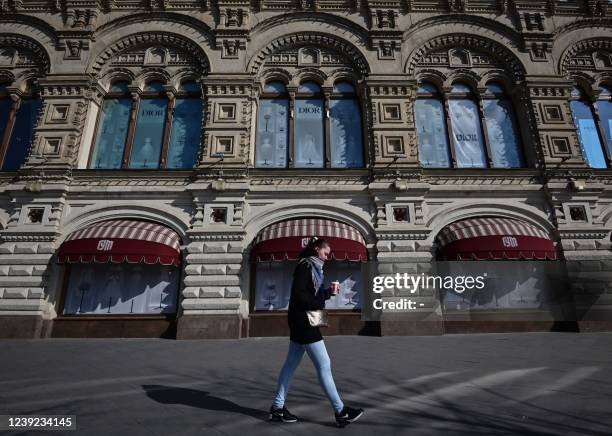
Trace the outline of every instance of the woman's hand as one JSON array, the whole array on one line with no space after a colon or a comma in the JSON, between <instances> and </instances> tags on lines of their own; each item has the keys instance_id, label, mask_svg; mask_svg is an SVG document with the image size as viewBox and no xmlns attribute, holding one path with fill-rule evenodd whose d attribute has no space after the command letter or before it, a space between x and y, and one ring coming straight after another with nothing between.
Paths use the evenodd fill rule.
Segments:
<instances>
[{"instance_id":1,"label":"woman's hand","mask_svg":"<svg viewBox=\"0 0 612 436\"><path fill-rule=\"evenodd\" d=\"M326 295L326 299L328 299L332 297L332 296L336 296L339 292L340 291L340 287L339 282L335 281L330 284L330 286L325 291Z\"/></svg>"}]
</instances>

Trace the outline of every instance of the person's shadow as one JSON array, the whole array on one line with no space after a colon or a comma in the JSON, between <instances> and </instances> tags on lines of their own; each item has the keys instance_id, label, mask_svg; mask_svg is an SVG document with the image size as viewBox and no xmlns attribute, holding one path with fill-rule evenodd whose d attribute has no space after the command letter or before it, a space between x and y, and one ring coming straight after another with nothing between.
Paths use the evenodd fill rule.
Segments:
<instances>
[{"instance_id":1,"label":"person's shadow","mask_svg":"<svg viewBox=\"0 0 612 436\"><path fill-rule=\"evenodd\" d=\"M168 386L158 385L142 385L148 397L160 403L167 404L181 404L193 407L215 411L238 413L262 420L267 422L267 413L261 410L247 407L241 406L231 401L209 394L209 392L194 389Z\"/></svg>"}]
</instances>

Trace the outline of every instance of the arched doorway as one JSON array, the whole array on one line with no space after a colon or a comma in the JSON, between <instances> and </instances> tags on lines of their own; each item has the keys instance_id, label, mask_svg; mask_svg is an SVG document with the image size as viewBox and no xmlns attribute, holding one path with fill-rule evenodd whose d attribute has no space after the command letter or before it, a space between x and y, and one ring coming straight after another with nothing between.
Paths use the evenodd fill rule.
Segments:
<instances>
[{"instance_id":1,"label":"arched doorway","mask_svg":"<svg viewBox=\"0 0 612 436\"><path fill-rule=\"evenodd\" d=\"M153 222L134 220L110 220L93 224L70 234L58 250L57 262L64 267L63 287L58 309L59 316L54 321L52 336L57 337L73 336L96 337L175 337L180 277L181 254L180 249L181 240L178 234L165 226Z\"/></svg>"},{"instance_id":2,"label":"arched doorway","mask_svg":"<svg viewBox=\"0 0 612 436\"><path fill-rule=\"evenodd\" d=\"M324 270L326 284L334 280L340 281L341 287L340 293L326 302L330 323L324 334L357 334L363 332L365 324L361 320L361 297L365 287L362 278L362 263L368 260L368 254L364 239L360 232L348 224L323 218L309 217L281 221L264 228L255 238L251 252L251 278L249 336L281 336L288 335L287 321L286 317L290 294L292 275L300 252L311 236L322 237L329 241L332 248L330 259L325 263Z\"/></svg>"}]
</instances>

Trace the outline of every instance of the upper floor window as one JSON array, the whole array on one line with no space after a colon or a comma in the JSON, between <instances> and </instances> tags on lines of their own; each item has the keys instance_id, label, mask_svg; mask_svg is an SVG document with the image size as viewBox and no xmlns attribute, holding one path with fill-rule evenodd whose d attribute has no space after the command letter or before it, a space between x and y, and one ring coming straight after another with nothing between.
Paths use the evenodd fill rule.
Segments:
<instances>
[{"instance_id":1,"label":"upper floor window","mask_svg":"<svg viewBox=\"0 0 612 436\"><path fill-rule=\"evenodd\" d=\"M195 166L200 146L200 136L202 117L202 100L199 86L193 81L183 82L176 93L167 91L164 83L156 80L147 83L140 94L130 92L127 82L117 82L113 84L104 100L98 122L98 126L93 150L90 159L89 167L106 169L129 168L139 169L158 168L191 168Z\"/></svg>"},{"instance_id":2,"label":"upper floor window","mask_svg":"<svg viewBox=\"0 0 612 436\"><path fill-rule=\"evenodd\" d=\"M418 96L415 109L416 124L419 146L419 156L422 167L441 168L447 168L451 166L449 143L447 132L447 125L443 100L436 87L428 83L420 85L417 92Z\"/></svg>"},{"instance_id":3,"label":"upper floor window","mask_svg":"<svg viewBox=\"0 0 612 436\"><path fill-rule=\"evenodd\" d=\"M516 168L525 166L524 159L521 152L521 146L518 132L517 132L515 115L512 103L506 94L504 88L498 84L492 83L487 86L487 90L483 97L482 102L486 128L491 154L492 163L494 167L507 168Z\"/></svg>"},{"instance_id":4,"label":"upper floor window","mask_svg":"<svg viewBox=\"0 0 612 436\"><path fill-rule=\"evenodd\" d=\"M263 168L286 168L288 160L288 127L289 97L285 85L280 82L270 82L264 87L260 102L257 130L256 166Z\"/></svg>"},{"instance_id":5,"label":"upper floor window","mask_svg":"<svg viewBox=\"0 0 612 436\"><path fill-rule=\"evenodd\" d=\"M364 166L363 146L360 103L353 85L347 82L339 82L334 85L332 95L330 107L331 117L331 166L334 168L355 168Z\"/></svg>"},{"instance_id":6,"label":"upper floor window","mask_svg":"<svg viewBox=\"0 0 612 436\"><path fill-rule=\"evenodd\" d=\"M612 158L612 88L608 86L602 86L599 90L599 94L597 104L598 113L603 131L606 146L609 158Z\"/></svg>"},{"instance_id":7,"label":"upper floor window","mask_svg":"<svg viewBox=\"0 0 612 436\"><path fill-rule=\"evenodd\" d=\"M363 167L364 163L361 115L360 105L354 86L347 82L338 82L330 92L324 92L319 84L313 81L304 81L291 96L282 82L274 81L266 84L261 95L257 127L256 166L260 168L348 168Z\"/></svg>"},{"instance_id":8,"label":"upper floor window","mask_svg":"<svg viewBox=\"0 0 612 436\"><path fill-rule=\"evenodd\" d=\"M38 115L42 105L36 91L30 87L26 93L10 95L6 85L0 85L0 168L4 171L8 171L17 170L25 161L32 144L33 136L36 125Z\"/></svg>"},{"instance_id":9,"label":"upper floor window","mask_svg":"<svg viewBox=\"0 0 612 436\"><path fill-rule=\"evenodd\" d=\"M449 112L451 123L452 140L454 148L456 163L459 168L485 168L487 165L487 158L485 148L484 137L481 122L481 117L479 111L478 102L471 88L467 84L459 83L452 86L449 102Z\"/></svg>"},{"instance_id":10,"label":"upper floor window","mask_svg":"<svg viewBox=\"0 0 612 436\"><path fill-rule=\"evenodd\" d=\"M421 84L417 91L415 114L421 166L432 168L446 168L454 166L460 168L516 168L525 166L512 103L507 97L502 86L494 83L488 85L486 91L479 100L471 87L464 83L459 82L452 85L450 94L443 96L435 85L428 83ZM451 134L449 142L448 133L449 129Z\"/></svg>"},{"instance_id":11,"label":"upper floor window","mask_svg":"<svg viewBox=\"0 0 612 436\"><path fill-rule=\"evenodd\" d=\"M605 96L607 88L604 88L603 97L600 91L601 106L603 109L596 118L595 112L599 111L600 105L598 100L595 109L584 93L580 88L574 88L571 94L571 101L570 105L573 117L576 127L581 148L587 165L593 168L607 168L610 164L611 148L609 139L610 123L612 119L610 112L610 98ZM607 143L607 154L602 145L604 141ZM609 129L604 128L607 124Z\"/></svg>"},{"instance_id":12,"label":"upper floor window","mask_svg":"<svg viewBox=\"0 0 612 436\"><path fill-rule=\"evenodd\" d=\"M325 139L325 103L323 94L320 86L314 82L305 82L299 86L295 101L294 140L294 166L298 168L324 168Z\"/></svg>"}]
</instances>

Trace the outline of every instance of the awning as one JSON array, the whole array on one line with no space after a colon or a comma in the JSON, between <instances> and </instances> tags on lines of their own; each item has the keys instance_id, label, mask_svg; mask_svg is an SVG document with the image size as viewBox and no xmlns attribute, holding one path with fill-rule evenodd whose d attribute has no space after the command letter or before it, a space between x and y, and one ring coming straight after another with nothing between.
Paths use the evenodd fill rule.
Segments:
<instances>
[{"instance_id":1,"label":"awning","mask_svg":"<svg viewBox=\"0 0 612 436\"><path fill-rule=\"evenodd\" d=\"M251 257L252 261L270 261L297 260L300 253L312 236L322 237L330 243L331 249L330 258L336 260L367 261L368 256L364 239L360 232L349 225L328 219L307 218L303 219L292 219L273 224L263 229L255 239Z\"/></svg>"},{"instance_id":2,"label":"awning","mask_svg":"<svg viewBox=\"0 0 612 436\"><path fill-rule=\"evenodd\" d=\"M58 263L112 263L138 263L170 265L179 266L181 262L180 247L180 238L177 233L165 226L151 222L132 220L110 220L97 223L71 233L60 247L58 257Z\"/></svg>"},{"instance_id":3,"label":"awning","mask_svg":"<svg viewBox=\"0 0 612 436\"><path fill-rule=\"evenodd\" d=\"M446 226L437 237L439 258L443 260L516 260L520 259L529 260L535 259L542 260L557 260L557 253L553 242L545 231L533 225L520 220L500 217L480 217L461 220Z\"/></svg>"}]
</instances>

